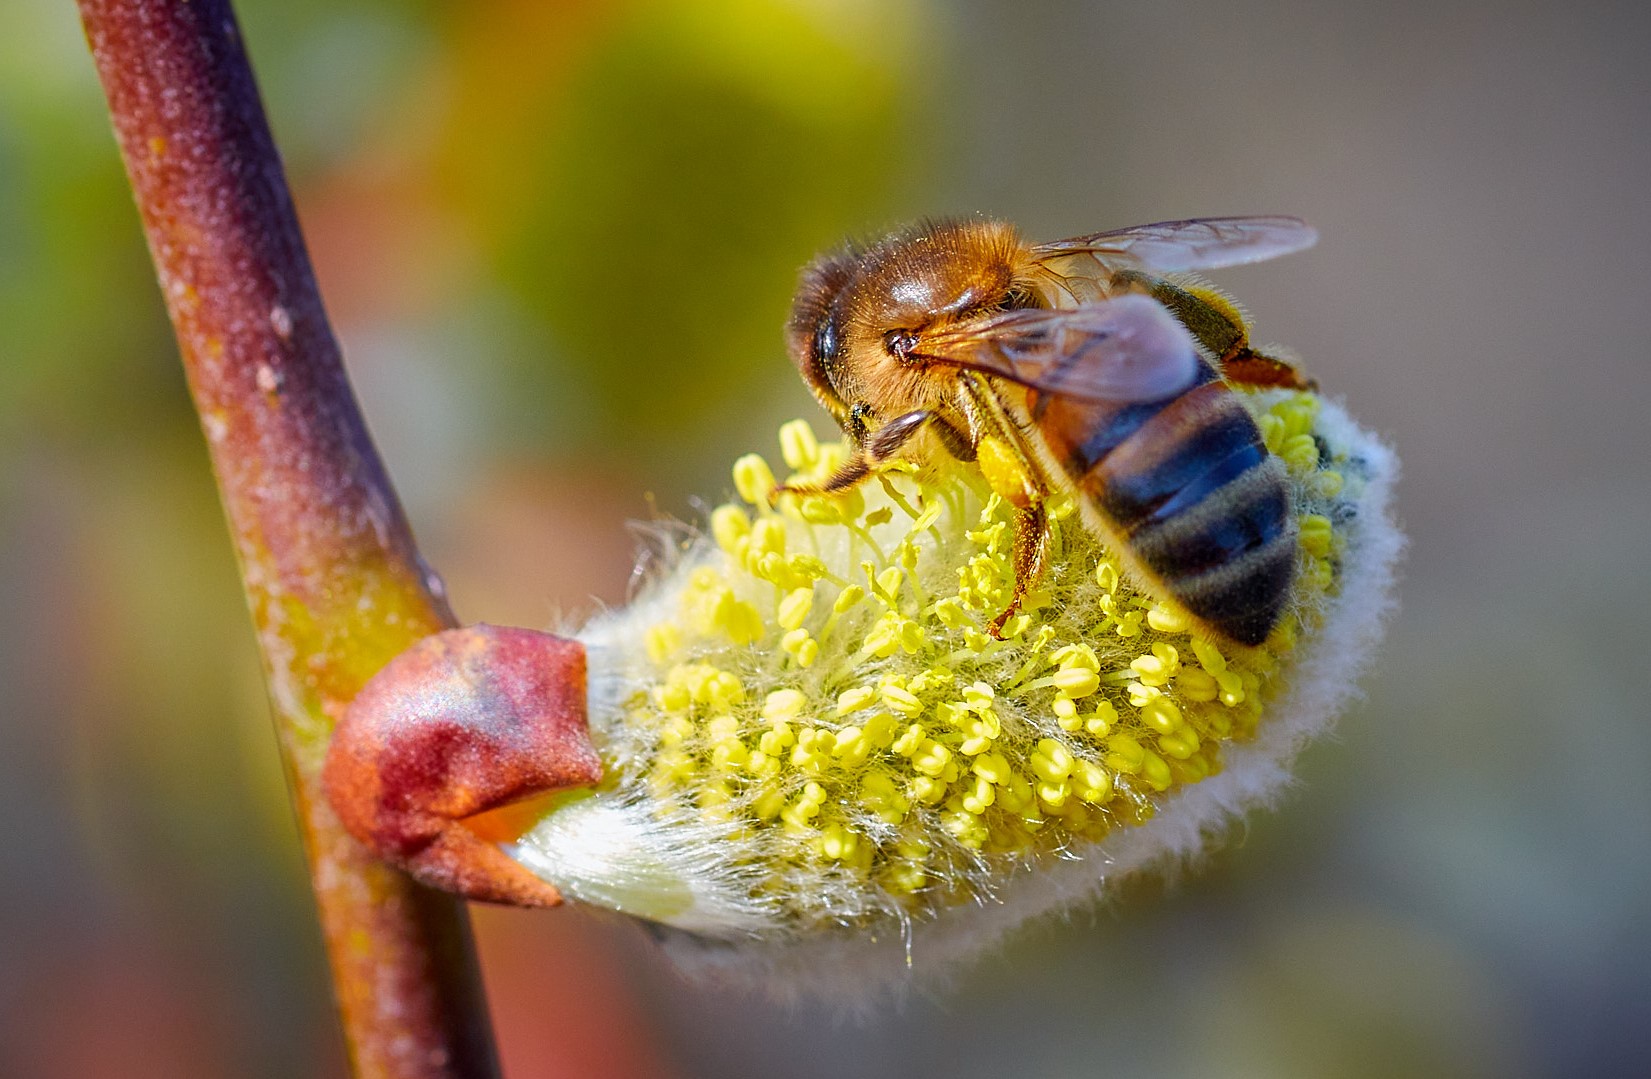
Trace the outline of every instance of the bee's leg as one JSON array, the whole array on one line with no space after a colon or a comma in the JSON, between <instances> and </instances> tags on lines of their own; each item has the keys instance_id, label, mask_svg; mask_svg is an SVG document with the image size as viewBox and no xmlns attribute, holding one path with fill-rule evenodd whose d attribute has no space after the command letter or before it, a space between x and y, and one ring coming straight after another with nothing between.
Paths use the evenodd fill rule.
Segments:
<instances>
[{"instance_id":1,"label":"bee's leg","mask_svg":"<svg viewBox=\"0 0 1651 1079\"><path fill-rule=\"evenodd\" d=\"M981 439L978 448L982 473L995 493L1016 509L1013 555L1014 585L1010 603L987 627L991 636L1001 639L1002 628L1017 612L1026 593L1041 576L1045 563L1049 528L1045 503L1046 491L1029 466L1029 461L1002 439L990 435Z\"/></svg>"},{"instance_id":2,"label":"bee's leg","mask_svg":"<svg viewBox=\"0 0 1651 1079\"><path fill-rule=\"evenodd\" d=\"M855 438L858 446L852 456L834 473L818 485L780 485L774 492L775 496L785 493L806 494L834 493L854 487L871 475L876 466L892 458L926 425L932 425L942 443L953 456L965 461L975 460L975 451L968 438L933 410L923 409L903 414L874 431ZM863 419L851 412L852 422L857 421L863 431Z\"/></svg>"},{"instance_id":3,"label":"bee's leg","mask_svg":"<svg viewBox=\"0 0 1651 1079\"><path fill-rule=\"evenodd\" d=\"M1222 373L1229 381L1249 386L1317 390L1316 380L1306 376L1286 360L1255 351L1246 345L1232 357L1223 357L1221 365Z\"/></svg>"},{"instance_id":4,"label":"bee's leg","mask_svg":"<svg viewBox=\"0 0 1651 1079\"><path fill-rule=\"evenodd\" d=\"M987 629L992 638L1000 639L1004 625L1019 611L1022 600L1033 583L1039 579L1043 571L1048 547L1049 525L1043 501L1039 500L1020 510L1016 517L1013 556L1015 578L1013 594L1007 607L990 622Z\"/></svg>"},{"instance_id":5,"label":"bee's leg","mask_svg":"<svg viewBox=\"0 0 1651 1079\"><path fill-rule=\"evenodd\" d=\"M1203 347L1216 357L1223 376L1230 381L1242 385L1266 388L1316 389L1317 384L1285 360L1256 351L1251 347L1246 319L1235 303L1218 289L1205 285L1182 285L1137 271L1124 271L1114 276L1113 287L1143 292L1160 302L1185 325Z\"/></svg>"}]
</instances>

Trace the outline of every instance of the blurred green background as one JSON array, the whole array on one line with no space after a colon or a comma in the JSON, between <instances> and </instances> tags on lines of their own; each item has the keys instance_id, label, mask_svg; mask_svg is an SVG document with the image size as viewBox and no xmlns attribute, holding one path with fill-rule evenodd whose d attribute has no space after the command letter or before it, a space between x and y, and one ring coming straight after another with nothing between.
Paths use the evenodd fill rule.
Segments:
<instances>
[{"instance_id":1,"label":"blurred green background","mask_svg":"<svg viewBox=\"0 0 1651 1079\"><path fill-rule=\"evenodd\" d=\"M1644 313L1651 274L1651 20L1637 4L1214 2L996 4L978 0L484 0L242 0L240 14L357 389L422 541L465 619L547 626L624 598L631 558L625 519L689 513L727 489L726 464L811 405L782 355L779 332L797 269L820 247L921 214L990 212L1043 239L1175 216L1295 212L1324 233L1314 252L1220 276L1255 313L1259 340L1285 342L1405 459L1400 508L1412 539L1400 614L1363 705L1301 759L1298 789L1173 886L1144 882L1104 909L1026 931L958 981L857 1023L679 983L632 928L577 913L476 912L506 1070L512 1076L1594 1076L1651 1074L1651 718L1644 651L1651 638L1651 381ZM0 7L0 816L0 1076L341 1076L342 1058L244 608L200 439L72 3L10 0Z\"/></svg>"}]
</instances>

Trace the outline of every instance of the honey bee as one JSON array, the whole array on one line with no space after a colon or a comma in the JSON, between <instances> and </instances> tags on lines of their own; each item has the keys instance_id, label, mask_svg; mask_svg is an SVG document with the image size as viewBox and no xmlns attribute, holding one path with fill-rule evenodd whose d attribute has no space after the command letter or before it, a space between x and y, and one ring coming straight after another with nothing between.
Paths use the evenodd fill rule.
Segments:
<instances>
[{"instance_id":1,"label":"honey bee","mask_svg":"<svg viewBox=\"0 0 1651 1079\"><path fill-rule=\"evenodd\" d=\"M1223 293L1181 274L1272 258L1311 246L1317 232L1290 217L1238 217L1163 222L1042 244L1027 244L1010 225L986 219L931 223L822 257L805 270L787 330L789 351L809 387L847 434L855 450L839 470L818 485L782 487L800 494L836 493L862 483L885 461L943 451L977 465L992 489L1016 509L1013 599L988 627L997 636L1043 571L1050 527L1046 504L1052 491L1072 492L1084 522L1158 595L1172 598L1207 631L1243 645L1260 645L1277 624L1288 601L1296 558L1296 524L1283 468L1231 386L1311 387L1291 364L1251 348L1244 318Z\"/></svg>"}]
</instances>

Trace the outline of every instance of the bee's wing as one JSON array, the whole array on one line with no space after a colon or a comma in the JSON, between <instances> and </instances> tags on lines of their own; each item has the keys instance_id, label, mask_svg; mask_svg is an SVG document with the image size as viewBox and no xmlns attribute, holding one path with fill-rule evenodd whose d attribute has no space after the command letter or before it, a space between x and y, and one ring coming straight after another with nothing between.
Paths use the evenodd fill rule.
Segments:
<instances>
[{"instance_id":1,"label":"bee's wing","mask_svg":"<svg viewBox=\"0 0 1651 1079\"><path fill-rule=\"evenodd\" d=\"M1274 258L1311 247L1317 240L1317 231L1300 219L1287 216L1253 216L1166 221L1033 246L1032 255L1039 264L1061 262L1075 256L1087 256L1107 271L1130 267L1161 273L1220 268Z\"/></svg>"},{"instance_id":2,"label":"bee's wing","mask_svg":"<svg viewBox=\"0 0 1651 1079\"><path fill-rule=\"evenodd\" d=\"M911 354L913 358L935 364L973 370L1054 395L1096 401L1132 403L1160 400L1183 391L1197 379L1199 356L1191 333L1159 303L1145 296L1132 294L1068 309L1021 309L1004 312L972 324L921 333Z\"/></svg>"}]
</instances>

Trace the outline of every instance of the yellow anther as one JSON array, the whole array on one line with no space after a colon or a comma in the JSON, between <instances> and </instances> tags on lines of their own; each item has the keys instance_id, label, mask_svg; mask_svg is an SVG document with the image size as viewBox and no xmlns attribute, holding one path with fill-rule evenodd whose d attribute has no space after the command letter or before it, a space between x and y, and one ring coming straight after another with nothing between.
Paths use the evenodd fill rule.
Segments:
<instances>
[{"instance_id":1,"label":"yellow anther","mask_svg":"<svg viewBox=\"0 0 1651 1079\"><path fill-rule=\"evenodd\" d=\"M969 812L976 815L982 814L996 801L996 790L992 783L983 778L978 778L961 800L962 806Z\"/></svg>"},{"instance_id":2,"label":"yellow anther","mask_svg":"<svg viewBox=\"0 0 1651 1079\"><path fill-rule=\"evenodd\" d=\"M877 698L878 692L875 688L868 686L858 686L844 691L839 694L836 707L837 716L843 716L868 706Z\"/></svg>"},{"instance_id":3,"label":"yellow anther","mask_svg":"<svg viewBox=\"0 0 1651 1079\"><path fill-rule=\"evenodd\" d=\"M1308 434L1298 434L1286 438L1278 453L1293 471L1305 472L1316 468L1319 458L1319 449L1312 435Z\"/></svg>"},{"instance_id":4,"label":"yellow anther","mask_svg":"<svg viewBox=\"0 0 1651 1079\"><path fill-rule=\"evenodd\" d=\"M1118 568L1110 562L1104 560L1098 563L1096 570L1096 579L1101 588L1109 593L1115 592L1119 585L1121 580Z\"/></svg>"},{"instance_id":5,"label":"yellow anther","mask_svg":"<svg viewBox=\"0 0 1651 1079\"><path fill-rule=\"evenodd\" d=\"M864 736L868 744L876 749L888 748L894 739L897 728L897 722L893 716L885 712L879 712L870 717L863 725Z\"/></svg>"},{"instance_id":6,"label":"yellow anther","mask_svg":"<svg viewBox=\"0 0 1651 1079\"><path fill-rule=\"evenodd\" d=\"M901 649L909 655L914 655L921 650L926 640L926 633L920 624L911 620L902 620L899 626L898 641Z\"/></svg>"},{"instance_id":7,"label":"yellow anther","mask_svg":"<svg viewBox=\"0 0 1651 1079\"><path fill-rule=\"evenodd\" d=\"M830 496L816 495L802 498L797 505L797 511L803 520L810 524L826 526L842 524L845 519L845 506L841 500Z\"/></svg>"},{"instance_id":8,"label":"yellow anther","mask_svg":"<svg viewBox=\"0 0 1651 1079\"><path fill-rule=\"evenodd\" d=\"M1036 795L1044 807L1051 809L1059 809L1065 804L1071 793L1071 785L1063 779L1051 782L1047 781L1036 784L1035 789Z\"/></svg>"},{"instance_id":9,"label":"yellow anther","mask_svg":"<svg viewBox=\"0 0 1651 1079\"><path fill-rule=\"evenodd\" d=\"M914 723L908 726L894 741L891 746L893 751L903 756L910 756L920 749L927 737L927 732L921 724Z\"/></svg>"},{"instance_id":10,"label":"yellow anther","mask_svg":"<svg viewBox=\"0 0 1651 1079\"><path fill-rule=\"evenodd\" d=\"M837 734L831 751L833 756L847 766L852 767L865 761L873 748L861 728L851 726L840 730Z\"/></svg>"},{"instance_id":11,"label":"yellow anther","mask_svg":"<svg viewBox=\"0 0 1651 1079\"><path fill-rule=\"evenodd\" d=\"M1230 670L1224 670L1214 675L1218 686L1218 698L1225 706L1232 707L1242 703L1246 697L1246 693L1242 677L1238 672Z\"/></svg>"},{"instance_id":12,"label":"yellow anther","mask_svg":"<svg viewBox=\"0 0 1651 1079\"><path fill-rule=\"evenodd\" d=\"M745 694L743 685L739 678L730 672L707 668L707 676L702 684L705 701L721 709L726 709L744 700Z\"/></svg>"},{"instance_id":13,"label":"yellow anther","mask_svg":"<svg viewBox=\"0 0 1651 1079\"><path fill-rule=\"evenodd\" d=\"M725 604L719 604L716 617L716 625L737 645L749 644L760 638L763 632L763 622L761 614L754 605L744 601L735 601Z\"/></svg>"},{"instance_id":14,"label":"yellow anther","mask_svg":"<svg viewBox=\"0 0 1651 1079\"><path fill-rule=\"evenodd\" d=\"M1196 702L1206 702L1215 700L1218 693L1218 687L1214 677L1204 670L1196 667L1183 667L1175 677L1175 686L1178 693L1186 700Z\"/></svg>"},{"instance_id":15,"label":"yellow anther","mask_svg":"<svg viewBox=\"0 0 1651 1079\"><path fill-rule=\"evenodd\" d=\"M1257 421L1265 445L1269 452L1277 454L1283 446L1286 436L1287 426L1283 418L1273 413L1269 413L1260 417Z\"/></svg>"},{"instance_id":16,"label":"yellow anther","mask_svg":"<svg viewBox=\"0 0 1651 1079\"><path fill-rule=\"evenodd\" d=\"M661 747L668 748L680 745L695 733L695 726L686 716L677 716L663 723L659 729L659 743Z\"/></svg>"},{"instance_id":17,"label":"yellow anther","mask_svg":"<svg viewBox=\"0 0 1651 1079\"><path fill-rule=\"evenodd\" d=\"M738 542L748 537L751 530L751 522L744 509L734 504L726 504L713 511L710 522L713 536L719 547L726 552L738 556Z\"/></svg>"},{"instance_id":18,"label":"yellow anther","mask_svg":"<svg viewBox=\"0 0 1651 1079\"><path fill-rule=\"evenodd\" d=\"M712 751L711 760L714 767L724 770L740 769L747 764L750 756L749 748L737 738L727 738L716 743Z\"/></svg>"},{"instance_id":19,"label":"yellow anther","mask_svg":"<svg viewBox=\"0 0 1651 1079\"><path fill-rule=\"evenodd\" d=\"M961 845L977 849L982 846L989 837L989 833L979 817L960 808L959 811L943 814L942 825Z\"/></svg>"},{"instance_id":20,"label":"yellow anther","mask_svg":"<svg viewBox=\"0 0 1651 1079\"><path fill-rule=\"evenodd\" d=\"M758 745L761 752L778 758L785 750L796 742L796 736L789 724L782 721L776 723L760 736Z\"/></svg>"},{"instance_id":21,"label":"yellow anther","mask_svg":"<svg viewBox=\"0 0 1651 1079\"><path fill-rule=\"evenodd\" d=\"M1066 732L1075 732L1082 727L1083 721L1079 715L1076 703L1070 698L1058 695L1053 702L1052 708L1057 718L1058 725Z\"/></svg>"},{"instance_id":22,"label":"yellow anther","mask_svg":"<svg viewBox=\"0 0 1651 1079\"><path fill-rule=\"evenodd\" d=\"M1183 724L1183 717L1176 705L1166 697L1158 697L1147 702L1141 709L1142 718L1149 726L1163 734L1170 734Z\"/></svg>"},{"instance_id":23,"label":"yellow anther","mask_svg":"<svg viewBox=\"0 0 1651 1079\"><path fill-rule=\"evenodd\" d=\"M819 461L820 446L813 430L807 421L798 419L786 423L778 430L782 456L788 466L795 471L805 471L814 467Z\"/></svg>"},{"instance_id":24,"label":"yellow anther","mask_svg":"<svg viewBox=\"0 0 1651 1079\"><path fill-rule=\"evenodd\" d=\"M759 820L770 820L777 816L785 806L786 802L783 790L776 785L769 784L763 787L752 803L753 812Z\"/></svg>"},{"instance_id":25,"label":"yellow anther","mask_svg":"<svg viewBox=\"0 0 1651 1079\"><path fill-rule=\"evenodd\" d=\"M934 609L935 617L945 626L956 629L968 624L969 620L962 603L957 597L948 597L937 602Z\"/></svg>"},{"instance_id":26,"label":"yellow anther","mask_svg":"<svg viewBox=\"0 0 1651 1079\"><path fill-rule=\"evenodd\" d=\"M740 457L734 464L732 474L736 490L745 501L754 505L765 505L776 484L772 470L762 456L754 453Z\"/></svg>"},{"instance_id":27,"label":"yellow anther","mask_svg":"<svg viewBox=\"0 0 1651 1079\"><path fill-rule=\"evenodd\" d=\"M1103 700L1097 703L1092 713L1084 719L1084 729L1090 735L1098 738L1106 736L1118 719L1118 713L1116 707L1109 701Z\"/></svg>"},{"instance_id":28,"label":"yellow anther","mask_svg":"<svg viewBox=\"0 0 1651 1079\"><path fill-rule=\"evenodd\" d=\"M748 539L745 563L750 572L760 579L783 586L789 583L788 572L788 563L783 553L775 551L759 551L754 549L753 541Z\"/></svg>"},{"instance_id":29,"label":"yellow anther","mask_svg":"<svg viewBox=\"0 0 1651 1079\"><path fill-rule=\"evenodd\" d=\"M795 589L787 594L778 604L777 621L787 631L798 629L807 617L812 607L814 596L812 587Z\"/></svg>"},{"instance_id":30,"label":"yellow anther","mask_svg":"<svg viewBox=\"0 0 1651 1079\"><path fill-rule=\"evenodd\" d=\"M1313 481L1319 495L1325 499L1333 498L1340 494L1345 484L1345 476L1339 471L1326 469L1316 474Z\"/></svg>"},{"instance_id":31,"label":"yellow anther","mask_svg":"<svg viewBox=\"0 0 1651 1079\"><path fill-rule=\"evenodd\" d=\"M1073 794L1082 801L1094 804L1103 803L1112 796L1112 782L1111 777L1104 768L1093 762L1080 760L1075 764L1071 779Z\"/></svg>"},{"instance_id":32,"label":"yellow anther","mask_svg":"<svg viewBox=\"0 0 1651 1079\"><path fill-rule=\"evenodd\" d=\"M1143 750L1144 758L1140 773L1143 779L1156 791L1166 790L1172 783L1172 774L1166 762L1156 755L1148 751Z\"/></svg>"},{"instance_id":33,"label":"yellow anther","mask_svg":"<svg viewBox=\"0 0 1651 1079\"><path fill-rule=\"evenodd\" d=\"M1012 774L1008 761L1002 753L994 752L983 754L975 758L971 770L976 775L990 783L1002 785L1008 783Z\"/></svg>"},{"instance_id":34,"label":"yellow anther","mask_svg":"<svg viewBox=\"0 0 1651 1079\"><path fill-rule=\"evenodd\" d=\"M1052 782L1061 780L1070 774L1074 760L1069 750L1055 739L1043 738L1037 744L1037 751L1032 754L1029 761L1029 766L1034 773L1046 780Z\"/></svg>"},{"instance_id":35,"label":"yellow anther","mask_svg":"<svg viewBox=\"0 0 1651 1079\"><path fill-rule=\"evenodd\" d=\"M1202 668L1212 675L1218 675L1226 670L1227 664L1221 652L1211 643L1201 638L1194 637L1192 641L1192 646L1195 657Z\"/></svg>"},{"instance_id":36,"label":"yellow anther","mask_svg":"<svg viewBox=\"0 0 1651 1079\"><path fill-rule=\"evenodd\" d=\"M913 779L911 786L912 799L927 805L937 804L944 799L948 788L948 784L940 780L926 776L919 776Z\"/></svg>"},{"instance_id":37,"label":"yellow anther","mask_svg":"<svg viewBox=\"0 0 1651 1079\"><path fill-rule=\"evenodd\" d=\"M1126 734L1118 733L1106 738L1107 751L1102 763L1115 771L1133 774L1139 771L1143 766L1147 753L1137 740Z\"/></svg>"},{"instance_id":38,"label":"yellow anther","mask_svg":"<svg viewBox=\"0 0 1651 1079\"><path fill-rule=\"evenodd\" d=\"M780 812L779 817L792 831L804 832L812 830L812 819L818 816L820 810L817 804L806 802L800 802L787 806Z\"/></svg>"},{"instance_id":39,"label":"yellow anther","mask_svg":"<svg viewBox=\"0 0 1651 1079\"><path fill-rule=\"evenodd\" d=\"M800 578L811 581L830 576L830 570L822 560L816 556L805 554L791 555L787 562L788 567L793 574Z\"/></svg>"},{"instance_id":40,"label":"yellow anther","mask_svg":"<svg viewBox=\"0 0 1651 1079\"><path fill-rule=\"evenodd\" d=\"M1147 624L1153 629L1162 633L1177 634L1186 632L1190 627L1190 622L1185 614L1160 602L1147 613Z\"/></svg>"},{"instance_id":41,"label":"yellow anther","mask_svg":"<svg viewBox=\"0 0 1651 1079\"><path fill-rule=\"evenodd\" d=\"M1018 773L1011 772L1006 782L1000 785L998 801L1003 808L1014 813L1024 813L1033 807L1033 789L1030 781Z\"/></svg>"},{"instance_id":42,"label":"yellow anther","mask_svg":"<svg viewBox=\"0 0 1651 1079\"><path fill-rule=\"evenodd\" d=\"M807 705L807 697L801 692L795 689L781 689L770 692L765 697L761 713L763 718L773 720L799 715Z\"/></svg>"},{"instance_id":43,"label":"yellow anther","mask_svg":"<svg viewBox=\"0 0 1651 1079\"><path fill-rule=\"evenodd\" d=\"M715 809L726 805L732 798L731 792L726 783L720 780L715 780L704 785L697 792L695 798L696 804L703 810Z\"/></svg>"},{"instance_id":44,"label":"yellow anther","mask_svg":"<svg viewBox=\"0 0 1651 1079\"><path fill-rule=\"evenodd\" d=\"M773 554L783 557L787 541L785 526L783 521L774 517L765 517L760 519L752 526L748 558L768 554Z\"/></svg>"},{"instance_id":45,"label":"yellow anther","mask_svg":"<svg viewBox=\"0 0 1651 1079\"><path fill-rule=\"evenodd\" d=\"M1328 517L1317 514L1302 515L1299 521L1299 530L1300 544L1303 550L1312 556L1323 557L1329 553L1333 536L1332 523Z\"/></svg>"},{"instance_id":46,"label":"yellow anther","mask_svg":"<svg viewBox=\"0 0 1651 1079\"><path fill-rule=\"evenodd\" d=\"M830 860L847 860L855 856L858 850L860 839L857 833L834 822L823 831L821 841L821 853Z\"/></svg>"},{"instance_id":47,"label":"yellow anther","mask_svg":"<svg viewBox=\"0 0 1651 1079\"><path fill-rule=\"evenodd\" d=\"M1199 744L1196 734L1187 728L1174 733L1162 735L1158 740L1158 745L1161 750L1172 757L1183 760L1191 758L1198 750Z\"/></svg>"},{"instance_id":48,"label":"yellow anther","mask_svg":"<svg viewBox=\"0 0 1651 1079\"><path fill-rule=\"evenodd\" d=\"M1158 643L1152 646L1152 654L1138 657L1131 661L1130 667L1144 684L1156 687L1165 685L1179 670L1180 665L1177 651L1171 646L1164 643Z\"/></svg>"},{"instance_id":49,"label":"yellow anther","mask_svg":"<svg viewBox=\"0 0 1651 1079\"><path fill-rule=\"evenodd\" d=\"M679 683L668 682L664 684L655 686L652 694L655 705L661 710L668 713L685 711L692 706L692 695L687 687Z\"/></svg>"},{"instance_id":50,"label":"yellow anther","mask_svg":"<svg viewBox=\"0 0 1651 1079\"><path fill-rule=\"evenodd\" d=\"M881 697L884 703L896 711L908 717L915 717L924 710L923 702L908 690L898 686L886 685L881 688Z\"/></svg>"},{"instance_id":51,"label":"yellow anther","mask_svg":"<svg viewBox=\"0 0 1651 1079\"><path fill-rule=\"evenodd\" d=\"M1085 669L1098 672L1100 668L1100 662L1092 647L1080 643L1066 645L1050 653L1049 660L1064 669Z\"/></svg>"},{"instance_id":52,"label":"yellow anther","mask_svg":"<svg viewBox=\"0 0 1651 1079\"><path fill-rule=\"evenodd\" d=\"M1071 667L1061 669L1052 676L1054 687L1070 698L1082 698L1095 692L1099 687L1099 678L1097 672L1086 667Z\"/></svg>"},{"instance_id":53,"label":"yellow anther","mask_svg":"<svg viewBox=\"0 0 1651 1079\"><path fill-rule=\"evenodd\" d=\"M655 664L662 664L679 650L683 641L681 629L673 623L665 622L650 626L645 635L645 645L648 656Z\"/></svg>"},{"instance_id":54,"label":"yellow anther","mask_svg":"<svg viewBox=\"0 0 1651 1079\"><path fill-rule=\"evenodd\" d=\"M905 862L895 862L888 867L886 881L890 891L900 894L910 894L918 892L927 885L927 874L923 867Z\"/></svg>"},{"instance_id":55,"label":"yellow anther","mask_svg":"<svg viewBox=\"0 0 1651 1079\"><path fill-rule=\"evenodd\" d=\"M806 668L811 666L819 650L818 642L813 639L807 629L799 628L786 632L781 639L781 647L788 654L792 655L800 666Z\"/></svg>"},{"instance_id":56,"label":"yellow anther","mask_svg":"<svg viewBox=\"0 0 1651 1079\"><path fill-rule=\"evenodd\" d=\"M920 693L939 688L948 687L954 684L955 678L952 672L942 667L929 667L919 673L908 681L907 686L913 693Z\"/></svg>"},{"instance_id":57,"label":"yellow anther","mask_svg":"<svg viewBox=\"0 0 1651 1079\"><path fill-rule=\"evenodd\" d=\"M944 746L931 740L925 740L912 756L911 761L913 769L931 777L940 777L947 769L952 757L951 751Z\"/></svg>"},{"instance_id":58,"label":"yellow anther","mask_svg":"<svg viewBox=\"0 0 1651 1079\"><path fill-rule=\"evenodd\" d=\"M839 614L846 612L861 601L865 595L865 590L859 585L847 585L839 594L834 603L834 611Z\"/></svg>"},{"instance_id":59,"label":"yellow anther","mask_svg":"<svg viewBox=\"0 0 1651 1079\"><path fill-rule=\"evenodd\" d=\"M1162 690L1156 687L1149 686L1141 682L1130 682L1126 687L1130 703L1137 708L1145 707L1149 702L1162 696Z\"/></svg>"},{"instance_id":60,"label":"yellow anther","mask_svg":"<svg viewBox=\"0 0 1651 1079\"><path fill-rule=\"evenodd\" d=\"M905 579L905 571L897 566L891 566L878 573L873 580L874 585L880 596L890 602L894 602Z\"/></svg>"}]
</instances>

